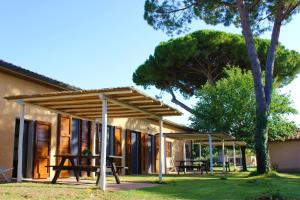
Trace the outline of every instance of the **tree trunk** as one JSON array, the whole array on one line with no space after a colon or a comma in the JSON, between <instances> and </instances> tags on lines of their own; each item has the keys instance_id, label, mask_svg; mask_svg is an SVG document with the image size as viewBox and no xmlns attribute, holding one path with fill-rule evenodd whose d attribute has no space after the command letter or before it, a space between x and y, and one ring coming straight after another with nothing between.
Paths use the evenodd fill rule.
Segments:
<instances>
[{"instance_id":1,"label":"tree trunk","mask_svg":"<svg viewBox=\"0 0 300 200\"><path fill-rule=\"evenodd\" d=\"M257 172L260 174L266 173L269 169L268 160L267 137L268 133L267 132L267 118L268 120L267 111L267 107L264 88L262 82L261 67L256 50L252 32L249 21L249 15L247 10L244 4L243 0L236 0L237 5L239 12L241 20L242 31L246 42L247 53L250 61L254 83L256 98L256 122L255 141L255 145L257 161Z\"/></svg>"},{"instance_id":2,"label":"tree trunk","mask_svg":"<svg viewBox=\"0 0 300 200\"><path fill-rule=\"evenodd\" d=\"M176 96L175 95L173 90L171 89L168 90L169 92L172 96L172 97L171 101L177 105L181 107L187 111L191 113L193 112L193 109L181 102L182 101L177 100Z\"/></svg>"},{"instance_id":3,"label":"tree trunk","mask_svg":"<svg viewBox=\"0 0 300 200\"><path fill-rule=\"evenodd\" d=\"M246 158L246 147L245 146L241 146L242 160L242 171L247 171Z\"/></svg>"},{"instance_id":4,"label":"tree trunk","mask_svg":"<svg viewBox=\"0 0 300 200\"><path fill-rule=\"evenodd\" d=\"M282 2L280 2L280 4L277 9L276 13L275 20L272 32L271 41L268 51L268 53L266 63L266 75L265 80L266 84L265 87L266 103L268 107L268 111L271 103L272 92L273 76L275 58L276 50L278 45L281 26L281 24L284 12L284 7Z\"/></svg>"},{"instance_id":5,"label":"tree trunk","mask_svg":"<svg viewBox=\"0 0 300 200\"><path fill-rule=\"evenodd\" d=\"M267 142L268 140L268 130L267 126L268 114L267 110L261 112L257 110L256 113L256 123L255 142L255 147L257 163L257 170L258 174L262 174L268 172L269 170L269 158Z\"/></svg>"}]
</instances>

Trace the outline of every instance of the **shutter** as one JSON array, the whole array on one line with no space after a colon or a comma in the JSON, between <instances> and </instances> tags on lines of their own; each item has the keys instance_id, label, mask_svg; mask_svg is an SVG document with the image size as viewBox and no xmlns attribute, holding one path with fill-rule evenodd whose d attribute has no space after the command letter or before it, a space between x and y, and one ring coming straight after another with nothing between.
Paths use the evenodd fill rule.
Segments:
<instances>
[{"instance_id":1,"label":"shutter","mask_svg":"<svg viewBox=\"0 0 300 200\"><path fill-rule=\"evenodd\" d=\"M131 131L127 129L126 132L126 159L125 157L126 166L128 167L127 174L131 174L131 167L132 169L131 162L132 151L131 144Z\"/></svg>"}]
</instances>

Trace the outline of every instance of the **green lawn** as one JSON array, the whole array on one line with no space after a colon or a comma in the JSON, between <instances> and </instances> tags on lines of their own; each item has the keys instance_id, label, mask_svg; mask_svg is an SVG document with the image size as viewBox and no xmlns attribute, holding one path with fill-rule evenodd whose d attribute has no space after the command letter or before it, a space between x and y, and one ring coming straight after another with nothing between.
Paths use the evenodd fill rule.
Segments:
<instances>
[{"instance_id":1,"label":"green lawn","mask_svg":"<svg viewBox=\"0 0 300 200\"><path fill-rule=\"evenodd\" d=\"M156 187L135 190L115 192L101 192L95 186L59 184L54 185L41 183L22 183L0 184L0 199L124 199L128 200L133 199L193 199L216 200L221 199L255 199L258 195L265 194L274 194L279 193L289 199L300 199L300 175L296 174L275 174L265 177L248 177L249 173L231 173L224 178L220 175L214 176L188 175L176 176L169 176L164 178L165 183ZM126 176L121 178L123 181L144 182L153 182L157 181L157 177L153 176Z\"/></svg>"}]
</instances>

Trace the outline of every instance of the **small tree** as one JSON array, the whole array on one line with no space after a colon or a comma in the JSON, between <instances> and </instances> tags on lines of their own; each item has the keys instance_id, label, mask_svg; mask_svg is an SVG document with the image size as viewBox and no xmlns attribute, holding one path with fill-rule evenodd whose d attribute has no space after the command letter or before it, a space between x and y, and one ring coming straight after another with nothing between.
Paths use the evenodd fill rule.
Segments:
<instances>
[{"instance_id":1,"label":"small tree","mask_svg":"<svg viewBox=\"0 0 300 200\"><path fill-rule=\"evenodd\" d=\"M254 148L254 137L256 116L255 113L255 96L253 80L251 73L251 71L245 71L242 74L242 70L238 68L230 68L225 71L226 77L216 82L215 86L207 84L200 89L196 94L198 101L194 109L193 116L191 117L192 125L197 131L219 131L228 133L234 136L238 140L246 141L249 146L250 147ZM268 125L269 131L269 140L283 139L296 133L296 124L286 119L287 115L298 113L293 107L288 95L280 94L277 90L273 90L273 100L270 109L270 117Z\"/></svg>"},{"instance_id":2,"label":"small tree","mask_svg":"<svg viewBox=\"0 0 300 200\"><path fill-rule=\"evenodd\" d=\"M299 11L300 4L300 0L269 0L265 1L259 0L187 0L146 0L144 17L147 22L156 29L161 29L171 33L175 31L180 32L185 29L186 25L190 23L195 19L203 20L205 23L215 25L221 23L227 26L232 24L242 28L242 33L244 37L246 44L247 53L252 70L256 99L256 120L255 143L257 162L257 170L259 174L269 171L269 165L267 144L268 138L268 119L270 108L272 93L274 66L275 57L279 39L280 31L283 24L289 22L294 14ZM253 35L261 33L266 30L272 30L271 40L265 62L266 69L265 82L263 85L262 76L262 62L259 58Z\"/></svg>"}]
</instances>

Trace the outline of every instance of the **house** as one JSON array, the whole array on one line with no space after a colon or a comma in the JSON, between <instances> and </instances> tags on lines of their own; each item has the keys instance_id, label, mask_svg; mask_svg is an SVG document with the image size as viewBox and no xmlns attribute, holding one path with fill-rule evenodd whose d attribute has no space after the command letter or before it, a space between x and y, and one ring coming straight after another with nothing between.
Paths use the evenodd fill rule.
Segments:
<instances>
[{"instance_id":1,"label":"house","mask_svg":"<svg viewBox=\"0 0 300 200\"><path fill-rule=\"evenodd\" d=\"M84 151L89 151L96 147L95 152L99 151L99 145L95 145L93 138L99 134L101 124L81 118L51 111L42 107L28 105L25 109L25 118L23 138L22 174L24 178L46 178L51 177L55 174L53 170L44 166L59 162L54 154L80 154ZM1 94L0 103L0 133L1 137L0 144L0 167L13 168L12 177L17 177L18 155L18 141L20 118L20 106L17 101L9 101L3 97L22 95L28 95L45 93L62 92L75 92L81 89L64 83L0 60L0 90ZM108 119L108 130L107 153L122 156L121 164L128 166L127 174L145 174L158 172L159 154L158 142L159 124L157 120L145 118L133 118L124 116L120 118L117 117ZM167 166L170 167L172 158L182 160L182 145L180 141L176 141L171 139L167 139L166 145ZM187 132L191 130L188 127L164 120L163 132L171 133L180 132ZM60 176L67 177L71 176L71 172L65 172ZM88 164L86 160L82 159L77 162ZM80 175L89 175L83 173Z\"/></svg>"},{"instance_id":2,"label":"house","mask_svg":"<svg viewBox=\"0 0 300 200\"><path fill-rule=\"evenodd\" d=\"M300 129L298 129L296 134L293 136L289 137L282 141L281 140L273 141L269 142L268 144L271 167L281 172L300 172Z\"/></svg>"}]
</instances>

